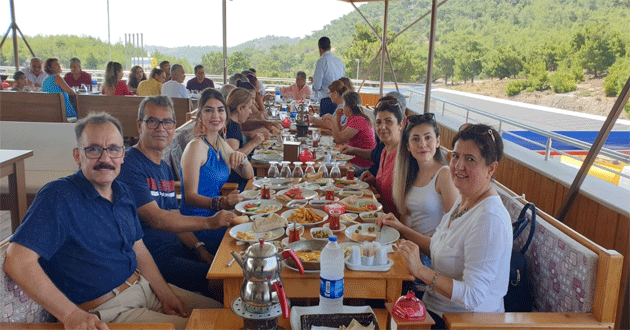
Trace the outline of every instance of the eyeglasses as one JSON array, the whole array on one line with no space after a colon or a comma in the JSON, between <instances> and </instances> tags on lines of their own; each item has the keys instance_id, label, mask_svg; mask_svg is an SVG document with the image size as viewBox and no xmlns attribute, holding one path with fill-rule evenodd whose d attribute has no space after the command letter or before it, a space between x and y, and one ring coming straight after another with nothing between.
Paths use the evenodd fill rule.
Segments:
<instances>
[{"instance_id":1,"label":"eyeglasses","mask_svg":"<svg viewBox=\"0 0 630 330\"><path fill-rule=\"evenodd\" d=\"M146 120L144 120L144 121L149 129L154 129L158 128L160 124L162 124L164 129L168 130L174 128L176 124L176 121L168 118L161 121L155 117L151 117Z\"/></svg>"},{"instance_id":2,"label":"eyeglasses","mask_svg":"<svg viewBox=\"0 0 630 330\"><path fill-rule=\"evenodd\" d=\"M100 159L105 150L110 158L121 158L124 154L124 147L112 146L113 147L104 148L97 146L93 146L89 147L78 147L76 148L84 150L86 157L90 159Z\"/></svg>"}]
</instances>

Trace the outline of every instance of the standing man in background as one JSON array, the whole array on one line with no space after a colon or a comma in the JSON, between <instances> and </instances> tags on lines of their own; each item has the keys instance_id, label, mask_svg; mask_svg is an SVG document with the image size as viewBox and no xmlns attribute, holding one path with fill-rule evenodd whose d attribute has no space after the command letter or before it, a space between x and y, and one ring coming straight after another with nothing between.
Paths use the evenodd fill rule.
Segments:
<instances>
[{"instance_id":1,"label":"standing man in background","mask_svg":"<svg viewBox=\"0 0 630 330\"><path fill-rule=\"evenodd\" d=\"M318 59L313 77L313 94L312 99L320 101L320 116L327 114L334 114L337 107L332 101L329 96L328 85L334 81L346 75L345 74L345 64L331 52L331 43L329 37L321 37L318 42L318 46L320 55L320 59Z\"/></svg>"}]
</instances>

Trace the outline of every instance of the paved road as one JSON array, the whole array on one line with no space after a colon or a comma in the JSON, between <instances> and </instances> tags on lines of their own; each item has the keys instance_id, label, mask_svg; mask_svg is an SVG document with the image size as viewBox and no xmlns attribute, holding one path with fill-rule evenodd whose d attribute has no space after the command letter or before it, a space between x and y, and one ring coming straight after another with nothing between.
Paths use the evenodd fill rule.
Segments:
<instances>
[{"instance_id":1,"label":"paved road","mask_svg":"<svg viewBox=\"0 0 630 330\"><path fill-rule=\"evenodd\" d=\"M531 126L550 131L599 131L605 121L605 117L534 105L455 91L440 89L436 89L432 91L432 96L441 98L504 117L512 119ZM626 120L618 120L613 129L615 131L626 131L630 133L630 121ZM446 108L447 112L452 111L457 113L445 113L445 115L464 118L466 113L454 106L447 104ZM476 120L494 125L498 122L488 122L488 118L472 115L470 117ZM438 108L436 112L442 111L442 102L438 102ZM502 129L507 130L511 128L503 126Z\"/></svg>"}]
</instances>

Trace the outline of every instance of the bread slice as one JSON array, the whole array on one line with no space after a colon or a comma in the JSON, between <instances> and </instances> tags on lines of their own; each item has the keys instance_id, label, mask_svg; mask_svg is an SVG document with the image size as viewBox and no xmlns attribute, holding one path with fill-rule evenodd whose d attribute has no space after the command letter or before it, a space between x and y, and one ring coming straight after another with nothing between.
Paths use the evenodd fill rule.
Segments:
<instances>
[{"instance_id":1,"label":"bread slice","mask_svg":"<svg viewBox=\"0 0 630 330\"><path fill-rule=\"evenodd\" d=\"M254 220L254 224L252 227L252 231L257 232L266 232L278 228L286 226L288 223L286 219L274 213L270 213L267 217L260 217Z\"/></svg>"},{"instance_id":2,"label":"bread slice","mask_svg":"<svg viewBox=\"0 0 630 330\"><path fill-rule=\"evenodd\" d=\"M323 172L318 172L314 173L309 173L306 175L306 179L309 181L314 181L319 179L322 178L323 174Z\"/></svg>"},{"instance_id":3,"label":"bread slice","mask_svg":"<svg viewBox=\"0 0 630 330\"><path fill-rule=\"evenodd\" d=\"M361 234L354 232L351 237L352 239L353 240L359 242L365 242L363 241L371 242L376 240L377 238L377 234L375 233L367 233Z\"/></svg>"},{"instance_id":4,"label":"bread slice","mask_svg":"<svg viewBox=\"0 0 630 330\"><path fill-rule=\"evenodd\" d=\"M242 216L237 216L232 219L232 224L235 225L236 225L248 222L250 221L249 217L246 215L240 215Z\"/></svg>"}]
</instances>

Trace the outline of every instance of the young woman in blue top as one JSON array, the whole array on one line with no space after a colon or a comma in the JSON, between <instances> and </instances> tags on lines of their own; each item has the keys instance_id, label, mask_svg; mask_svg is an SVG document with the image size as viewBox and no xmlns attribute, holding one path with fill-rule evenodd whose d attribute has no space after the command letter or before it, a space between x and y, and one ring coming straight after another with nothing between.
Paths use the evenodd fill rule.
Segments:
<instances>
[{"instance_id":1,"label":"young woman in blue top","mask_svg":"<svg viewBox=\"0 0 630 330\"><path fill-rule=\"evenodd\" d=\"M182 175L182 198L180 206L180 211L183 215L210 216L220 209L230 209L243 200L236 189L227 196L220 196L220 188L227 182L231 169L247 180L254 176L253 169L245 154L233 150L227 143L221 134L226 125L227 115L226 105L221 93L214 89L208 88L202 92L199 102L199 110L194 131L196 136L189 142L184 151L181 159ZM226 228L220 230L196 232L197 237L206 244L209 252L215 254Z\"/></svg>"}]
</instances>

